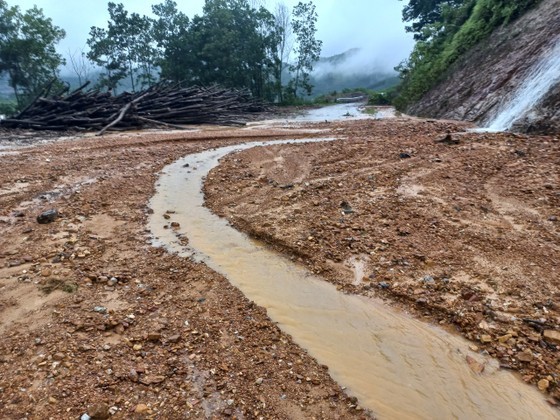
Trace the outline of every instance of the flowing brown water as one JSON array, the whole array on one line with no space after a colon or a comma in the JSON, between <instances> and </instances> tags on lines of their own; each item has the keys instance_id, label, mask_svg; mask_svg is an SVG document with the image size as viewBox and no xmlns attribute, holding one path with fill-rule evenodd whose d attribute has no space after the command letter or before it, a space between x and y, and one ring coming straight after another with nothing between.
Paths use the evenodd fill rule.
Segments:
<instances>
[{"instance_id":1,"label":"flowing brown water","mask_svg":"<svg viewBox=\"0 0 560 420\"><path fill-rule=\"evenodd\" d=\"M509 372L498 370L493 361L471 352L466 341L436 327L418 321L385 305L379 301L341 293L332 285L312 275L305 269L232 228L228 223L205 208L201 189L204 176L218 163L218 159L233 151L257 145L253 143L212 150L188 156L166 167L160 178L156 195L151 200L152 215L148 224L158 243L173 252L200 260L226 277L250 299L267 309L269 317L322 364L328 365L331 376L359 399L360 404L370 409L382 419L559 419L559 413L549 406L537 390L523 383ZM466 354L488 364L483 374L475 374L466 364ZM162 214L173 209L172 221L180 222L179 230L165 229ZM177 234L187 235L189 242L188 250L178 242Z\"/></svg>"}]
</instances>

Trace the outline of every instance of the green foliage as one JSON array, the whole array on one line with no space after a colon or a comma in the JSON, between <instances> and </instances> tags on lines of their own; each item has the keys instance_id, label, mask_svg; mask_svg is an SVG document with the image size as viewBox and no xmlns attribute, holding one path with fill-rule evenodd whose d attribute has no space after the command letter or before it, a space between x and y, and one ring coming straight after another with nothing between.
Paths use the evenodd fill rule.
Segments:
<instances>
[{"instance_id":1,"label":"green foliage","mask_svg":"<svg viewBox=\"0 0 560 420\"><path fill-rule=\"evenodd\" d=\"M42 10L35 7L23 13L18 6L9 6L6 1L0 0L0 75L6 73L9 78L9 83L13 90L18 104L18 108L22 108L37 95L58 76L58 67L65 62L61 55L56 52L55 46L65 35L65 31L54 25L51 19L44 16Z\"/></svg>"},{"instance_id":2,"label":"green foliage","mask_svg":"<svg viewBox=\"0 0 560 420\"><path fill-rule=\"evenodd\" d=\"M402 83L394 102L397 108L403 110L412 103L418 100L429 90L445 77L449 68L460 57L488 36L494 30L520 16L528 9L541 0L519 0L514 2L506 0L493 0L433 1L411 0L408 6L403 11L404 20L413 20L410 31L418 31L415 37L417 41L413 51L408 59L396 68L400 73ZM418 8L422 5L426 7L421 14L405 13L409 10L421 10L410 7L412 5ZM429 6L434 8L431 13ZM423 15L428 16L422 20Z\"/></svg>"},{"instance_id":3,"label":"green foliage","mask_svg":"<svg viewBox=\"0 0 560 420\"><path fill-rule=\"evenodd\" d=\"M90 33L88 58L104 69L100 86L115 89L124 78L128 78L133 90L153 83L156 68L161 78L182 83L206 85L217 84L231 88L249 89L254 96L272 101L276 100L293 101L301 91L311 93L309 74L319 57L321 42L315 39L315 25L317 18L313 2L298 4L293 10L291 23L286 6L278 7L276 16L253 0L205 0L202 14L190 19L177 9L177 3L173 0L164 0L163 3L152 6L155 19L127 13L122 4L108 3L110 18L106 28L92 27ZM291 49L290 32L292 28L297 42L297 56L293 66L289 67L295 74L289 87L282 85L288 50Z\"/></svg>"},{"instance_id":4,"label":"green foliage","mask_svg":"<svg viewBox=\"0 0 560 420\"><path fill-rule=\"evenodd\" d=\"M106 72L102 75L99 85L111 89L115 89L119 81L125 77L129 78L133 92L137 87L142 88L155 83L155 64L157 60L157 53L152 36L152 19L135 13L128 14L123 5L108 2L108 10L110 18L106 29L92 26L87 43L90 49L86 56L100 67L104 68Z\"/></svg>"},{"instance_id":5,"label":"green foliage","mask_svg":"<svg viewBox=\"0 0 560 420\"><path fill-rule=\"evenodd\" d=\"M194 16L188 30L177 45L178 55L182 56L183 70L177 77L190 83L196 83L205 85L217 83L224 86L234 88L247 88L257 97L272 99L275 91L274 80L276 50L278 46L280 35L273 15L263 7L253 8L248 0L206 0L202 16Z\"/></svg>"},{"instance_id":6,"label":"green foliage","mask_svg":"<svg viewBox=\"0 0 560 420\"><path fill-rule=\"evenodd\" d=\"M10 116L16 113L17 109L17 102L8 100L0 100L0 114L8 116Z\"/></svg>"},{"instance_id":7,"label":"green foliage","mask_svg":"<svg viewBox=\"0 0 560 420\"><path fill-rule=\"evenodd\" d=\"M161 68L161 77L168 80L179 81L183 80L185 74L188 57L188 52L187 35L190 23L188 16L178 10L176 1L169 0L165 0L165 2L157 5L152 5L152 12L159 18L153 21L152 30L152 36L159 50L158 59L156 63Z\"/></svg>"},{"instance_id":8,"label":"green foliage","mask_svg":"<svg viewBox=\"0 0 560 420\"><path fill-rule=\"evenodd\" d=\"M391 105L395 97L395 89L391 89L386 91L380 92L374 92L369 95L368 105L373 105L384 106Z\"/></svg>"},{"instance_id":9,"label":"green foliage","mask_svg":"<svg viewBox=\"0 0 560 420\"><path fill-rule=\"evenodd\" d=\"M297 45L296 48L297 57L295 63L289 66L290 71L295 73L295 75L289 84L289 89L294 97L297 97L301 88L309 97L313 87L310 82L310 74L313 69L315 63L319 60L322 46L322 41L315 39L317 15L314 4L311 1L307 3L300 2L293 8L292 30L296 38Z\"/></svg>"}]
</instances>

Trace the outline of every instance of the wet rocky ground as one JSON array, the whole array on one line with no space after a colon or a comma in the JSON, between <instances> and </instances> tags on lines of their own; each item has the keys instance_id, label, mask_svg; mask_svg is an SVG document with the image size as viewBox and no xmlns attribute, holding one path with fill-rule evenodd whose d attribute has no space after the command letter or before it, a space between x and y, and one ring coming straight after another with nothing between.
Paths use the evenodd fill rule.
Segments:
<instances>
[{"instance_id":1,"label":"wet rocky ground","mask_svg":"<svg viewBox=\"0 0 560 420\"><path fill-rule=\"evenodd\" d=\"M225 279L202 264L168 254L164 249L154 248L146 225L149 198L154 194L160 168L186 154L208 148L254 139L310 136L297 130L206 128L200 131L127 133L102 137L40 138L23 133L1 134L0 167L0 382L0 418L12 419L145 418L365 418L369 415L329 377L328 368L318 363L268 319L266 311L248 300ZM57 210L38 220L37 216L51 209Z\"/></svg>"},{"instance_id":2,"label":"wet rocky ground","mask_svg":"<svg viewBox=\"0 0 560 420\"><path fill-rule=\"evenodd\" d=\"M230 155L209 174L205 187L208 205L238 228L278 249L335 284L343 292L381 298L426 321L462 335L472 342L471 349L495 357L501 368L516 371L521 380L536 385L552 405L560 404L560 294L558 272L560 257L560 138L552 136L531 136L503 133L479 133L468 131L466 125L452 122L401 118L382 121L371 120L320 124L315 126L326 130L321 135L342 137L341 141L257 148Z\"/></svg>"}]
</instances>

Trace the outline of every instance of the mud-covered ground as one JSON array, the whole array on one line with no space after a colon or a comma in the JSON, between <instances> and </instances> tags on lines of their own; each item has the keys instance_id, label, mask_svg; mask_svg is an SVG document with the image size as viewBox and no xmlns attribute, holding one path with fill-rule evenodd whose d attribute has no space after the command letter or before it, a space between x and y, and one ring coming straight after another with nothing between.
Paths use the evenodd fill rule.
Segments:
<instances>
[{"instance_id":1,"label":"mud-covered ground","mask_svg":"<svg viewBox=\"0 0 560 420\"><path fill-rule=\"evenodd\" d=\"M46 143L36 143L26 132L0 134L0 330L0 419L77 419L87 413L92 419L171 418L360 418L368 416L330 377L326 366L319 365L269 320L265 310L249 301L225 279L203 265L174 256L152 246L146 227L148 204L162 167L188 153L244 140L299 136L296 132L208 128L201 131L128 133L97 138L89 136L58 141L51 135ZM60 216L51 223L39 224L35 217L48 209L56 209Z\"/></svg>"},{"instance_id":2,"label":"mud-covered ground","mask_svg":"<svg viewBox=\"0 0 560 420\"><path fill-rule=\"evenodd\" d=\"M552 404L560 403L560 279L560 139L556 137L532 137L514 134L465 132L466 127L457 123L428 120L394 119L321 124L327 135L341 136L343 141L257 148L230 155L208 177L205 189L208 204L215 212L228 218L234 226L267 242L337 285L343 292L380 297L430 323L436 323L471 340L473 350L488 353L498 359L501 367L517 371L521 379L538 386Z\"/></svg>"}]
</instances>

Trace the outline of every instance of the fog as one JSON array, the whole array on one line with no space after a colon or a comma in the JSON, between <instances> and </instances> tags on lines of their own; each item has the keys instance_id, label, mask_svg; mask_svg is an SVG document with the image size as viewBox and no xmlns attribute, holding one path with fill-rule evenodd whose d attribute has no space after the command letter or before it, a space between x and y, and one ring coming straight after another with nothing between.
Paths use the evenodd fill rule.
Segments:
<instances>
[{"instance_id":1,"label":"fog","mask_svg":"<svg viewBox=\"0 0 560 420\"><path fill-rule=\"evenodd\" d=\"M316 37L323 41L322 57L326 57L342 53L353 48L361 49L344 67L346 73L362 73L371 69L384 73L392 71L393 67L408 56L413 46L412 37L404 31L404 25L401 20L401 12L404 2L393 0L314 0L318 16ZM107 2L96 0L71 1L51 0L7 0L9 5L18 5L24 10L36 5L43 10L46 16L52 18L53 23L61 27L67 32L67 36L59 45L58 50L66 57L71 53L87 49L86 42L91 26L105 27L108 19ZM117 3L123 3L127 11L151 16L151 5L161 3L161 0L113 0ZM204 0L176 0L180 10L191 17L202 12ZM262 0L269 10L274 10L275 0ZM282 1L291 8L298 3L298 0L287 0ZM323 67L317 71L332 71Z\"/></svg>"}]
</instances>

